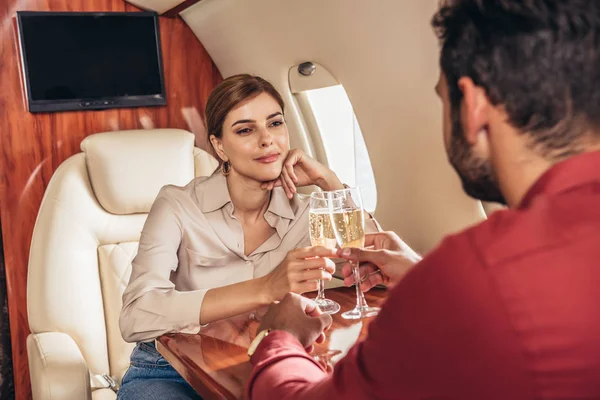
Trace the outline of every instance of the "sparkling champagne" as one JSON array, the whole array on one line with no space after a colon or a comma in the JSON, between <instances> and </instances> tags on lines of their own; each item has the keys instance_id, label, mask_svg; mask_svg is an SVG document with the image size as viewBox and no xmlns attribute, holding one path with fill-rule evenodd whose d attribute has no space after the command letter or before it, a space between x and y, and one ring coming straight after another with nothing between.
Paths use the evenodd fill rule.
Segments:
<instances>
[{"instance_id":1,"label":"sparkling champagne","mask_svg":"<svg viewBox=\"0 0 600 400\"><path fill-rule=\"evenodd\" d=\"M321 246L333 249L337 248L337 242L335 234L333 230L329 212L332 208L341 206L341 197L330 192L315 192L310 195L309 214L309 234L312 246ZM332 314L339 312L340 308L339 304L332 300L325 298L325 281L320 279L318 286L318 291L317 296L314 300L323 313Z\"/></svg>"},{"instance_id":2,"label":"sparkling champagne","mask_svg":"<svg viewBox=\"0 0 600 400\"><path fill-rule=\"evenodd\" d=\"M327 209L322 210L312 210L309 214L309 231L311 243L314 246L321 246L329 248L336 248L336 237L332 227L330 216Z\"/></svg>"},{"instance_id":3,"label":"sparkling champagne","mask_svg":"<svg viewBox=\"0 0 600 400\"><path fill-rule=\"evenodd\" d=\"M331 214L331 220L333 223L334 233L338 243L342 248L351 247L360 248L364 247L365 238L363 209L342 209Z\"/></svg>"}]
</instances>

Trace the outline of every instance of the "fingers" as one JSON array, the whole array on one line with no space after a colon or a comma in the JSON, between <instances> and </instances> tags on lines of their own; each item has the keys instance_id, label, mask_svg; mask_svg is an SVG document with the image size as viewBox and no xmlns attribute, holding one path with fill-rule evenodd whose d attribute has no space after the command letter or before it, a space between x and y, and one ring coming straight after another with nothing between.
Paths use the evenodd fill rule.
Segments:
<instances>
[{"instance_id":1,"label":"fingers","mask_svg":"<svg viewBox=\"0 0 600 400\"><path fill-rule=\"evenodd\" d=\"M337 256L344 259L357 262L369 262L378 266L384 265L390 262L393 257L388 250L372 250L353 248L344 248L337 251Z\"/></svg>"},{"instance_id":2,"label":"fingers","mask_svg":"<svg viewBox=\"0 0 600 400\"><path fill-rule=\"evenodd\" d=\"M278 179L281 184L282 189L283 188L286 195L289 199L289 195L290 191L288 187L287 181L283 178L283 172L279 177Z\"/></svg>"},{"instance_id":3,"label":"fingers","mask_svg":"<svg viewBox=\"0 0 600 400\"><path fill-rule=\"evenodd\" d=\"M396 239L400 240L394 232L387 232L367 233L365 236L365 243L364 247L372 247L374 250L389 249L390 245L395 251L397 248Z\"/></svg>"},{"instance_id":4,"label":"fingers","mask_svg":"<svg viewBox=\"0 0 600 400\"><path fill-rule=\"evenodd\" d=\"M269 189L272 185L272 182L274 181L270 181L266 182L263 182L261 185L261 189L266 190L271 190Z\"/></svg>"},{"instance_id":5,"label":"fingers","mask_svg":"<svg viewBox=\"0 0 600 400\"><path fill-rule=\"evenodd\" d=\"M313 301L303 296L298 296L301 297L302 307L307 315L313 317L315 317L321 315L322 313L320 309L317 304Z\"/></svg>"},{"instance_id":6,"label":"fingers","mask_svg":"<svg viewBox=\"0 0 600 400\"><path fill-rule=\"evenodd\" d=\"M332 321L332 317L327 314L323 314L315 302L302 296L291 294L288 295L293 296L292 301L300 303L300 305L306 314L310 319L315 326L323 336L323 332L331 327ZM322 339L316 338L317 342L319 340L324 340L324 337Z\"/></svg>"},{"instance_id":7,"label":"fingers","mask_svg":"<svg viewBox=\"0 0 600 400\"><path fill-rule=\"evenodd\" d=\"M343 266L342 270L342 274L344 278L344 284L349 287L355 284L355 280L352 268L349 263ZM364 264L359 267L359 272L361 279L379 270L377 267L369 263ZM376 275L381 276L381 273Z\"/></svg>"},{"instance_id":8,"label":"fingers","mask_svg":"<svg viewBox=\"0 0 600 400\"><path fill-rule=\"evenodd\" d=\"M302 281L294 283L290 285L290 290L294 293L300 294L310 292L316 291L318 290L319 282L318 280L309 280L305 281Z\"/></svg>"},{"instance_id":9,"label":"fingers","mask_svg":"<svg viewBox=\"0 0 600 400\"><path fill-rule=\"evenodd\" d=\"M264 181L261 185L261 189L269 191L273 190L276 187L278 187L282 185L280 179L276 179L276 180L265 182Z\"/></svg>"},{"instance_id":10,"label":"fingers","mask_svg":"<svg viewBox=\"0 0 600 400\"><path fill-rule=\"evenodd\" d=\"M332 325L332 320L333 322L331 315L327 314L322 314L317 317L313 317L312 319L317 327L318 327L321 333L322 333L326 330Z\"/></svg>"},{"instance_id":11,"label":"fingers","mask_svg":"<svg viewBox=\"0 0 600 400\"><path fill-rule=\"evenodd\" d=\"M284 168L291 181L294 185L294 187L297 182L298 184L298 179L296 175L294 170L294 166L298 161L301 158L297 156L294 156L293 161L293 163L287 163Z\"/></svg>"},{"instance_id":12,"label":"fingers","mask_svg":"<svg viewBox=\"0 0 600 400\"><path fill-rule=\"evenodd\" d=\"M275 330L276 328L287 330L296 336L308 352L312 352L313 348L313 343L322 343L326 340L324 332L332 325L332 316L322 313L315 302L302 296L292 293L287 293L277 306L271 306L267 314L278 316L283 321L288 320L286 327L275 325ZM266 327L272 327L273 324L264 323ZM262 327L265 320L270 319L267 315L261 324Z\"/></svg>"},{"instance_id":13,"label":"fingers","mask_svg":"<svg viewBox=\"0 0 600 400\"><path fill-rule=\"evenodd\" d=\"M364 292L368 291L372 288L379 284L383 284L385 282L381 273L376 273L378 274L373 274L367 277L360 285L361 290Z\"/></svg>"},{"instance_id":14,"label":"fingers","mask_svg":"<svg viewBox=\"0 0 600 400\"><path fill-rule=\"evenodd\" d=\"M373 246L376 250L380 249L397 250L400 243L403 243L396 233L389 231L384 231L386 232L369 233L365 235L365 247L369 247Z\"/></svg>"},{"instance_id":15,"label":"fingers","mask_svg":"<svg viewBox=\"0 0 600 400\"><path fill-rule=\"evenodd\" d=\"M286 192L289 198L292 198L294 193L296 192L296 187L294 182L289 174L288 170L285 165L284 167L281 174L281 179L284 184L285 184Z\"/></svg>"},{"instance_id":16,"label":"fingers","mask_svg":"<svg viewBox=\"0 0 600 400\"><path fill-rule=\"evenodd\" d=\"M296 191L296 184L298 180L294 171L294 166L300 158L297 151L293 150L289 154L283 166L280 178L282 182L282 186L286 193L287 197L291 199Z\"/></svg>"},{"instance_id":17,"label":"fingers","mask_svg":"<svg viewBox=\"0 0 600 400\"><path fill-rule=\"evenodd\" d=\"M420 259L420 256L412 250L396 233L389 231L370 234L365 235L365 247L372 247L376 250L384 249L394 251L401 251L410 253L414 253L415 258Z\"/></svg>"},{"instance_id":18,"label":"fingers","mask_svg":"<svg viewBox=\"0 0 600 400\"><path fill-rule=\"evenodd\" d=\"M323 258L321 259L325 260L325 264L324 269L331 274L334 274L336 269L336 265L335 264L331 259Z\"/></svg>"},{"instance_id":19,"label":"fingers","mask_svg":"<svg viewBox=\"0 0 600 400\"><path fill-rule=\"evenodd\" d=\"M364 247L370 247L375 245L375 242L379 235L379 233L375 233L371 234L367 233L365 236L365 242Z\"/></svg>"},{"instance_id":20,"label":"fingers","mask_svg":"<svg viewBox=\"0 0 600 400\"><path fill-rule=\"evenodd\" d=\"M359 270L361 276L363 276L370 273L375 271L379 269L374 265L370 263L364 263L360 265ZM349 263L345 263L342 267L341 273L344 278L349 277L353 275L352 265Z\"/></svg>"},{"instance_id":21,"label":"fingers","mask_svg":"<svg viewBox=\"0 0 600 400\"><path fill-rule=\"evenodd\" d=\"M309 317L310 319L306 322L311 325L315 332L319 332L315 339L314 338L314 343L322 344L326 339L325 331L329 329L332 324L332 317L327 314L322 314L316 317Z\"/></svg>"},{"instance_id":22,"label":"fingers","mask_svg":"<svg viewBox=\"0 0 600 400\"><path fill-rule=\"evenodd\" d=\"M299 279L301 282L310 281L326 280L328 281L332 279L332 275L330 273L319 268L307 270L300 272Z\"/></svg>"},{"instance_id":23,"label":"fingers","mask_svg":"<svg viewBox=\"0 0 600 400\"><path fill-rule=\"evenodd\" d=\"M345 263L342 267L342 268L341 272L343 277L346 278L352 276L352 265L351 267L350 263Z\"/></svg>"},{"instance_id":24,"label":"fingers","mask_svg":"<svg viewBox=\"0 0 600 400\"><path fill-rule=\"evenodd\" d=\"M333 258L337 257L337 253L336 249L332 249L321 246L315 246L311 247L301 248L293 251L294 258L299 259L303 259L317 257Z\"/></svg>"},{"instance_id":25,"label":"fingers","mask_svg":"<svg viewBox=\"0 0 600 400\"><path fill-rule=\"evenodd\" d=\"M294 166L302 159L303 153L300 149L294 149L290 151L290 152L284 165L284 170L286 170L295 186L298 182L298 179L296 175L294 170Z\"/></svg>"},{"instance_id":26,"label":"fingers","mask_svg":"<svg viewBox=\"0 0 600 400\"><path fill-rule=\"evenodd\" d=\"M284 166L284 168L279 179L287 197L291 199L292 198L295 191L295 186L292 181L292 183L290 183L290 178L286 176L286 171Z\"/></svg>"},{"instance_id":27,"label":"fingers","mask_svg":"<svg viewBox=\"0 0 600 400\"><path fill-rule=\"evenodd\" d=\"M331 274L335 273L335 264L330 258L324 257L306 257L308 258L299 257L296 255L291 255L291 260L288 260L288 271L299 270L303 271L313 269L322 269Z\"/></svg>"},{"instance_id":28,"label":"fingers","mask_svg":"<svg viewBox=\"0 0 600 400\"><path fill-rule=\"evenodd\" d=\"M326 336L324 332L321 332L317 338L315 342L319 344L321 344L325 342L326 338Z\"/></svg>"},{"instance_id":29,"label":"fingers","mask_svg":"<svg viewBox=\"0 0 600 400\"><path fill-rule=\"evenodd\" d=\"M335 271L335 263L331 260L327 258L318 257L316 258L310 258L302 260L297 261L297 269L304 270L317 270L322 269L332 275Z\"/></svg>"}]
</instances>

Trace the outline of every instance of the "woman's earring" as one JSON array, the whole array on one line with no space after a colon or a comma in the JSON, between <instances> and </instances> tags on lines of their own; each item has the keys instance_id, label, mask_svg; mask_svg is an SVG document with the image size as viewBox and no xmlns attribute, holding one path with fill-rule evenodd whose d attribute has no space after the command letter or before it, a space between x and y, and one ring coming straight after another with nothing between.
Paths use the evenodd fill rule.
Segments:
<instances>
[{"instance_id":1,"label":"woman's earring","mask_svg":"<svg viewBox=\"0 0 600 400\"><path fill-rule=\"evenodd\" d=\"M222 166L221 170L223 175L226 176L231 172L231 166L229 161L224 161L222 165Z\"/></svg>"}]
</instances>

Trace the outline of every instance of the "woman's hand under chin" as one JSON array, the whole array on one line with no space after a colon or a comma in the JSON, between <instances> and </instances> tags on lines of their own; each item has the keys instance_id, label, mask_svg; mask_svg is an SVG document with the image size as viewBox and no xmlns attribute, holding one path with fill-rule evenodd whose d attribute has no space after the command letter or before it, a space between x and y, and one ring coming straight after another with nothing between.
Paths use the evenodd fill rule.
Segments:
<instances>
[{"instance_id":1,"label":"woman's hand under chin","mask_svg":"<svg viewBox=\"0 0 600 400\"><path fill-rule=\"evenodd\" d=\"M308 156L301 149L292 149L283 164L282 173L278 178L272 181L265 182L260 186L266 190L270 190L281 185L286 193L287 197L291 199L296 191L297 187L316 185L326 191L342 189L344 188L342 183L334 172L322 164Z\"/></svg>"}]
</instances>

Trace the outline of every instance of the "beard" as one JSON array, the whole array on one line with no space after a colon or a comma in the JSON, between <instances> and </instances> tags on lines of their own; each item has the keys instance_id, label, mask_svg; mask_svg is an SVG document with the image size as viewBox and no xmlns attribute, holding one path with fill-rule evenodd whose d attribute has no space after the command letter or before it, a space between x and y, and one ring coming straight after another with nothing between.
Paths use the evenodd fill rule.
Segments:
<instances>
[{"instance_id":1,"label":"beard","mask_svg":"<svg viewBox=\"0 0 600 400\"><path fill-rule=\"evenodd\" d=\"M467 195L475 199L488 202L494 202L506 205L506 200L500 190L499 185L492 166L489 160L482 159L475 154L464 136L462 125L459 116L455 115L453 119L451 137L448 152L447 150L449 161L461 179L462 186Z\"/></svg>"}]
</instances>

